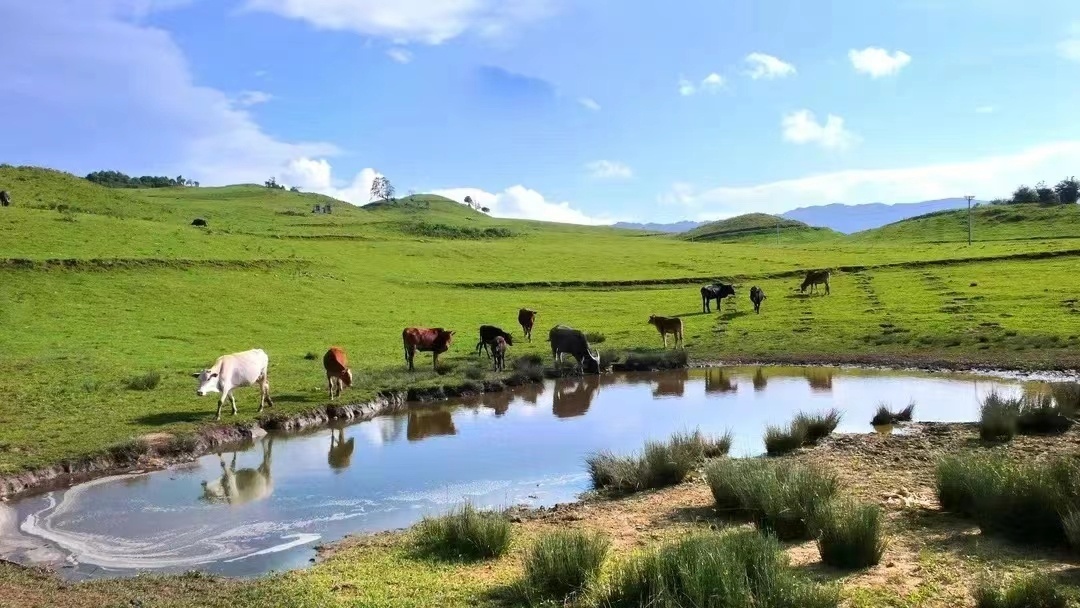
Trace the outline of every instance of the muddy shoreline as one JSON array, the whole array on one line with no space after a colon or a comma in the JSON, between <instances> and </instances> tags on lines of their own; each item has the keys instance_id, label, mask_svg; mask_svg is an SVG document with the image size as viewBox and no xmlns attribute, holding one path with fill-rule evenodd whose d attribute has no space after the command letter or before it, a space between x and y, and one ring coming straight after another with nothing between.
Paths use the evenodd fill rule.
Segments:
<instances>
[{"instance_id":1,"label":"muddy shoreline","mask_svg":"<svg viewBox=\"0 0 1080 608\"><path fill-rule=\"evenodd\" d=\"M410 405L512 390L524 384L497 382L465 382L459 385L383 392L370 401L347 404L332 404L295 414L262 416L252 423L209 426L182 440L168 433L152 433L135 439L138 449L127 451L111 450L0 478L0 501L8 501L29 494L66 487L110 475L158 470L175 464L192 461L222 447L249 441L270 431L293 432L339 421L358 422L407 409ZM1076 362L1064 359L1059 366L981 366L976 362L939 359L930 357L924 359L886 355L852 355L826 358L795 356L740 357L689 362L683 369L699 369L723 366L794 366L851 367L882 370L943 372L965 372L1007 377L1067 380L1076 378ZM611 371L661 371L672 367L662 366L649 370L636 369L624 364L615 364ZM545 380L563 375L556 370L545 370Z\"/></svg>"}]
</instances>

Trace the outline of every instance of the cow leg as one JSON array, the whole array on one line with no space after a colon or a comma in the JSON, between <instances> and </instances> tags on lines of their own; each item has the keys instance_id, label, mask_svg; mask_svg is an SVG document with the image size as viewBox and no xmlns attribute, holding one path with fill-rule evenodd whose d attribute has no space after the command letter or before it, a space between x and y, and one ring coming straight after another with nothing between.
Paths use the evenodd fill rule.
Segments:
<instances>
[{"instance_id":1,"label":"cow leg","mask_svg":"<svg viewBox=\"0 0 1080 608\"><path fill-rule=\"evenodd\" d=\"M434 352L433 353L433 370L437 371L437 367L438 353Z\"/></svg>"},{"instance_id":2,"label":"cow leg","mask_svg":"<svg viewBox=\"0 0 1080 608\"><path fill-rule=\"evenodd\" d=\"M222 407L225 401L225 397L223 394L219 400L215 420L220 420L220 416ZM223 463L224 467L224 461Z\"/></svg>"},{"instance_id":3,"label":"cow leg","mask_svg":"<svg viewBox=\"0 0 1080 608\"><path fill-rule=\"evenodd\" d=\"M231 388L225 394L229 400L231 405L233 416L237 415L237 410L235 400L233 393Z\"/></svg>"},{"instance_id":4,"label":"cow leg","mask_svg":"<svg viewBox=\"0 0 1080 608\"><path fill-rule=\"evenodd\" d=\"M273 407L274 404L270 395L270 385L267 377L264 375L261 385L262 392L265 398L267 407ZM260 405L260 411L263 409Z\"/></svg>"},{"instance_id":5,"label":"cow leg","mask_svg":"<svg viewBox=\"0 0 1080 608\"><path fill-rule=\"evenodd\" d=\"M829 282L827 280L825 283L826 293L826 295L829 295L831 293L830 286Z\"/></svg>"},{"instance_id":6,"label":"cow leg","mask_svg":"<svg viewBox=\"0 0 1080 608\"><path fill-rule=\"evenodd\" d=\"M334 379L329 373L327 376L329 399L332 401L334 398Z\"/></svg>"},{"instance_id":7,"label":"cow leg","mask_svg":"<svg viewBox=\"0 0 1080 608\"><path fill-rule=\"evenodd\" d=\"M662 334L662 336L663 346L665 350L667 348L667 344L666 333L661 332Z\"/></svg>"}]
</instances>

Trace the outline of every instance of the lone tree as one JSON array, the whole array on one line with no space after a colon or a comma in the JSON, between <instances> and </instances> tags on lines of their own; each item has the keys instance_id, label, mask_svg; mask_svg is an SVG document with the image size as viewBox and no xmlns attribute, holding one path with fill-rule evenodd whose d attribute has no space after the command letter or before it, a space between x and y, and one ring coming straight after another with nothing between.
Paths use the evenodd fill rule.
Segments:
<instances>
[{"instance_id":1,"label":"lone tree","mask_svg":"<svg viewBox=\"0 0 1080 608\"><path fill-rule=\"evenodd\" d=\"M1056 191L1047 185L1044 181L1041 181L1036 184L1035 190L1040 204L1051 205L1055 205L1060 203L1060 200Z\"/></svg>"},{"instance_id":2,"label":"lone tree","mask_svg":"<svg viewBox=\"0 0 1080 608\"><path fill-rule=\"evenodd\" d=\"M1062 204L1076 204L1080 198L1080 182L1073 175L1055 185L1054 190Z\"/></svg>"},{"instance_id":3,"label":"lone tree","mask_svg":"<svg viewBox=\"0 0 1080 608\"><path fill-rule=\"evenodd\" d=\"M1039 196L1035 189L1025 185L1022 185L1015 190L1010 201L1014 204L1037 203L1039 200Z\"/></svg>"},{"instance_id":4,"label":"lone tree","mask_svg":"<svg viewBox=\"0 0 1080 608\"><path fill-rule=\"evenodd\" d=\"M266 188L275 189L279 189L284 190L285 186L278 183L275 177L270 177L264 184Z\"/></svg>"},{"instance_id":5,"label":"lone tree","mask_svg":"<svg viewBox=\"0 0 1080 608\"><path fill-rule=\"evenodd\" d=\"M374 199L381 200L393 201L395 191L393 186L389 179L384 176L377 176L373 181L371 188L370 197Z\"/></svg>"}]
</instances>

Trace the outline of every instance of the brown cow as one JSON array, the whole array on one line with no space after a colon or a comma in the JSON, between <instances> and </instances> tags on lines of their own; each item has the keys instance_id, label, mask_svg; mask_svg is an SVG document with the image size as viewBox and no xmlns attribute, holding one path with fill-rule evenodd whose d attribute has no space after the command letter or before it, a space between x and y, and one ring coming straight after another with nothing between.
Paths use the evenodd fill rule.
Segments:
<instances>
[{"instance_id":1,"label":"brown cow","mask_svg":"<svg viewBox=\"0 0 1080 608\"><path fill-rule=\"evenodd\" d=\"M505 370L505 356L508 342L501 336L496 336L491 345L494 357L494 367L493 371L497 372Z\"/></svg>"},{"instance_id":2,"label":"brown cow","mask_svg":"<svg viewBox=\"0 0 1080 608\"><path fill-rule=\"evenodd\" d=\"M534 324L537 311L523 308L519 310L518 319L519 323L523 329L524 334L528 341L531 342L531 334Z\"/></svg>"},{"instance_id":3,"label":"brown cow","mask_svg":"<svg viewBox=\"0 0 1080 608\"><path fill-rule=\"evenodd\" d=\"M648 323L657 328L661 335L665 349L667 345L667 334L673 334L675 338L675 346L676 348L683 343L683 322L681 318L676 317L670 318L650 315Z\"/></svg>"},{"instance_id":4,"label":"brown cow","mask_svg":"<svg viewBox=\"0 0 1080 608\"><path fill-rule=\"evenodd\" d=\"M437 361L439 354L447 352L452 342L452 337L455 332L441 328L430 328L411 327L403 329L402 336L406 361L410 371L414 370L413 360L417 351L433 353L433 369L437 369Z\"/></svg>"},{"instance_id":5,"label":"brown cow","mask_svg":"<svg viewBox=\"0 0 1080 608\"><path fill-rule=\"evenodd\" d=\"M806 277L800 287L800 292L805 292L809 285L812 294L817 284L824 284L826 295L830 294L830 284L831 272L828 270L813 270L807 272Z\"/></svg>"},{"instance_id":6,"label":"brown cow","mask_svg":"<svg viewBox=\"0 0 1080 608\"><path fill-rule=\"evenodd\" d=\"M340 396L343 387L350 387L352 383L353 378L351 370L348 366L347 358L344 350L337 346L333 346L324 354L323 361L329 387L329 391L331 402L336 396Z\"/></svg>"}]
</instances>

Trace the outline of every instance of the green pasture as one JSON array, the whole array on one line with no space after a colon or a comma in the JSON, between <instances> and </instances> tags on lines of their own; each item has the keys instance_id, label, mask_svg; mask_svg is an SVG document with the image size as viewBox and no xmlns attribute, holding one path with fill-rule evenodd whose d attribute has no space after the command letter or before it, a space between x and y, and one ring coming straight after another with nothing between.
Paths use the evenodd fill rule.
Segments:
<instances>
[{"instance_id":1,"label":"green pasture","mask_svg":"<svg viewBox=\"0 0 1080 608\"><path fill-rule=\"evenodd\" d=\"M460 383L489 364L472 354L479 324L497 324L520 337L515 315L520 306L540 310L533 343L515 342L510 355L549 354L545 333L558 322L604 335L601 351L660 347L659 335L646 322L650 314L684 316L687 348L694 359L949 361L990 365L1058 368L1076 364L1080 326L1075 279L1080 263L1080 232L1075 214L1043 222L1040 213L1062 214L1060 209L1027 208L1033 232L1053 228L1058 237L962 242L884 227L900 237L834 236L813 242L760 241L690 242L677 237L611 229L495 219L438 197L420 196L368 210L318 196L248 186L113 191L56 171L0 167L0 186L10 191L16 206L0 209L0 474L96 452L150 431L185 432L213 422L214 397L196 398L191 373L213 362L219 354L258 347L268 351L275 414L307 410L327 403L320 357L331 344L345 347L358 381L343 397L362 400L382 389ZM444 369L434 373L428 355L417 356L417 372L406 373L399 334L409 325L440 326L458 331ZM701 314L699 286L717 278L736 282L738 299L725 302L721 313ZM826 267L835 269L830 296L798 293L801 271ZM161 383L150 391L126 389L128 379L151 371L160 373ZM256 414L257 392L243 389L237 394L240 421ZM761 315L754 315L747 293L756 284L768 294ZM333 214L312 214L312 205L329 203ZM189 226L195 216L209 220L208 230Z\"/></svg>"}]
</instances>

